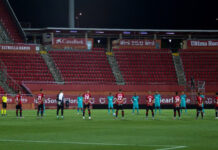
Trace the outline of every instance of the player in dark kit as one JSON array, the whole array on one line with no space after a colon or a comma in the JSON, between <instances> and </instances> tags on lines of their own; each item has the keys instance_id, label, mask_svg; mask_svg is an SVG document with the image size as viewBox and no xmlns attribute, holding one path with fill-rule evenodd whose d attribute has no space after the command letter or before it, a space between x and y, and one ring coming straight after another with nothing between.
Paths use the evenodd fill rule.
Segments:
<instances>
[{"instance_id":1,"label":"player in dark kit","mask_svg":"<svg viewBox=\"0 0 218 150\"><path fill-rule=\"evenodd\" d=\"M200 92L199 92L197 96L197 112L196 119L198 119L200 111L201 113L201 114L202 120L204 115L203 111L203 107L202 109L203 105L202 106L203 102L203 99Z\"/></svg>"},{"instance_id":2,"label":"player in dark kit","mask_svg":"<svg viewBox=\"0 0 218 150\"><path fill-rule=\"evenodd\" d=\"M218 92L216 93L215 106L216 118L217 120L218 118Z\"/></svg>"},{"instance_id":3,"label":"player in dark kit","mask_svg":"<svg viewBox=\"0 0 218 150\"><path fill-rule=\"evenodd\" d=\"M176 92L176 96L174 98L174 121L176 118L176 111L178 112L179 120L181 115L180 112L181 99L179 95L178 97L178 92Z\"/></svg>"},{"instance_id":4,"label":"player in dark kit","mask_svg":"<svg viewBox=\"0 0 218 150\"><path fill-rule=\"evenodd\" d=\"M38 108L37 113L37 117L39 117L39 111L41 111L41 117L43 117L44 107L43 109L44 103L44 94L42 89L40 89L40 92L37 97L38 101Z\"/></svg>"},{"instance_id":5,"label":"player in dark kit","mask_svg":"<svg viewBox=\"0 0 218 150\"><path fill-rule=\"evenodd\" d=\"M116 119L118 116L118 111L121 110L122 110L122 119L124 119L124 110L123 106L124 102L124 94L123 94L121 89L119 89L119 90L115 97L116 109Z\"/></svg>"},{"instance_id":6,"label":"player in dark kit","mask_svg":"<svg viewBox=\"0 0 218 150\"><path fill-rule=\"evenodd\" d=\"M84 95L83 93L83 100L84 98L83 105L83 119L85 119L85 113L86 107L88 109L89 119L91 119L91 112L90 108L91 102L90 103L91 97L91 95L88 89L87 91Z\"/></svg>"},{"instance_id":7,"label":"player in dark kit","mask_svg":"<svg viewBox=\"0 0 218 150\"><path fill-rule=\"evenodd\" d=\"M20 90L16 96L15 100L16 104L16 117L18 117L18 112L20 109L20 117L22 117L22 99L21 92Z\"/></svg>"},{"instance_id":8,"label":"player in dark kit","mask_svg":"<svg viewBox=\"0 0 218 150\"><path fill-rule=\"evenodd\" d=\"M148 119L148 113L150 109L152 113L152 118L154 121L154 113L153 108L154 104L155 100L154 102L154 97L151 92L150 90L148 93L148 96L146 98L146 119Z\"/></svg>"},{"instance_id":9,"label":"player in dark kit","mask_svg":"<svg viewBox=\"0 0 218 150\"><path fill-rule=\"evenodd\" d=\"M59 111L61 108L61 117L63 120L64 116L63 117L64 109L64 94L62 90L60 90L59 94L57 96L57 119L59 119Z\"/></svg>"}]
</instances>

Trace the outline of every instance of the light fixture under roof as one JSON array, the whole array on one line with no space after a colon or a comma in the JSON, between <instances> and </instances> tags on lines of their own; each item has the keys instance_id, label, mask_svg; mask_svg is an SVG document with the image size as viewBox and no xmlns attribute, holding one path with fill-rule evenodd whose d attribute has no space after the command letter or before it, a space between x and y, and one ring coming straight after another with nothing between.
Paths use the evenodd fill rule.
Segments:
<instances>
[{"instance_id":1,"label":"light fixture under roof","mask_svg":"<svg viewBox=\"0 0 218 150\"><path fill-rule=\"evenodd\" d=\"M122 33L124 34L131 34L131 32L126 31L124 32Z\"/></svg>"},{"instance_id":2,"label":"light fixture under roof","mask_svg":"<svg viewBox=\"0 0 218 150\"><path fill-rule=\"evenodd\" d=\"M56 33L60 33L62 31L56 30Z\"/></svg>"},{"instance_id":3,"label":"light fixture under roof","mask_svg":"<svg viewBox=\"0 0 218 150\"><path fill-rule=\"evenodd\" d=\"M96 31L97 34L104 34L104 32L102 31Z\"/></svg>"},{"instance_id":4,"label":"light fixture under roof","mask_svg":"<svg viewBox=\"0 0 218 150\"><path fill-rule=\"evenodd\" d=\"M79 31L72 30L69 32L73 33L77 33Z\"/></svg>"},{"instance_id":5,"label":"light fixture under roof","mask_svg":"<svg viewBox=\"0 0 218 150\"><path fill-rule=\"evenodd\" d=\"M144 35L148 34L148 32L140 32L140 34Z\"/></svg>"},{"instance_id":6,"label":"light fixture under roof","mask_svg":"<svg viewBox=\"0 0 218 150\"><path fill-rule=\"evenodd\" d=\"M165 34L170 35L175 35L175 33L173 32L168 32Z\"/></svg>"}]
</instances>

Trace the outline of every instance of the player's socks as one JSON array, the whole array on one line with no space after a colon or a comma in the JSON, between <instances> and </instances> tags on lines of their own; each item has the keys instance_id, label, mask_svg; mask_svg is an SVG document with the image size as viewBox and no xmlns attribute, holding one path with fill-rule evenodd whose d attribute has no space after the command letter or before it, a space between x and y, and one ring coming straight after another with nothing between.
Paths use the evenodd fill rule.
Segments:
<instances>
[{"instance_id":1,"label":"player's socks","mask_svg":"<svg viewBox=\"0 0 218 150\"><path fill-rule=\"evenodd\" d=\"M122 116L124 119L124 111L122 111Z\"/></svg>"},{"instance_id":2,"label":"player's socks","mask_svg":"<svg viewBox=\"0 0 218 150\"><path fill-rule=\"evenodd\" d=\"M59 116L57 116L57 119L59 119Z\"/></svg>"},{"instance_id":3,"label":"player's socks","mask_svg":"<svg viewBox=\"0 0 218 150\"><path fill-rule=\"evenodd\" d=\"M83 116L83 119L85 119L85 116Z\"/></svg>"},{"instance_id":4,"label":"player's socks","mask_svg":"<svg viewBox=\"0 0 218 150\"><path fill-rule=\"evenodd\" d=\"M41 110L41 117L43 117L43 110Z\"/></svg>"},{"instance_id":5,"label":"player's socks","mask_svg":"<svg viewBox=\"0 0 218 150\"><path fill-rule=\"evenodd\" d=\"M89 108L88 113L90 118L91 116L91 112Z\"/></svg>"},{"instance_id":6,"label":"player's socks","mask_svg":"<svg viewBox=\"0 0 218 150\"><path fill-rule=\"evenodd\" d=\"M22 117L22 110L20 110L20 117Z\"/></svg>"},{"instance_id":7,"label":"player's socks","mask_svg":"<svg viewBox=\"0 0 218 150\"><path fill-rule=\"evenodd\" d=\"M110 108L108 108L108 114L110 114Z\"/></svg>"},{"instance_id":8,"label":"player's socks","mask_svg":"<svg viewBox=\"0 0 218 150\"><path fill-rule=\"evenodd\" d=\"M83 110L83 116L85 116L85 110Z\"/></svg>"},{"instance_id":9,"label":"player's socks","mask_svg":"<svg viewBox=\"0 0 218 150\"><path fill-rule=\"evenodd\" d=\"M174 111L174 118L176 118L176 111Z\"/></svg>"},{"instance_id":10,"label":"player's socks","mask_svg":"<svg viewBox=\"0 0 218 150\"><path fill-rule=\"evenodd\" d=\"M18 118L18 109L16 109L16 115Z\"/></svg>"},{"instance_id":11,"label":"player's socks","mask_svg":"<svg viewBox=\"0 0 218 150\"><path fill-rule=\"evenodd\" d=\"M161 114L161 110L159 106L159 114Z\"/></svg>"},{"instance_id":12,"label":"player's socks","mask_svg":"<svg viewBox=\"0 0 218 150\"><path fill-rule=\"evenodd\" d=\"M3 116L4 115L3 108L1 111L1 115Z\"/></svg>"},{"instance_id":13,"label":"player's socks","mask_svg":"<svg viewBox=\"0 0 218 150\"><path fill-rule=\"evenodd\" d=\"M113 115L114 113L114 109L112 109Z\"/></svg>"},{"instance_id":14,"label":"player's socks","mask_svg":"<svg viewBox=\"0 0 218 150\"><path fill-rule=\"evenodd\" d=\"M155 106L155 115L157 112L157 108Z\"/></svg>"},{"instance_id":15,"label":"player's socks","mask_svg":"<svg viewBox=\"0 0 218 150\"><path fill-rule=\"evenodd\" d=\"M137 114L139 114L139 108L137 108Z\"/></svg>"},{"instance_id":16,"label":"player's socks","mask_svg":"<svg viewBox=\"0 0 218 150\"><path fill-rule=\"evenodd\" d=\"M62 119L64 119L64 116L61 116Z\"/></svg>"},{"instance_id":17,"label":"player's socks","mask_svg":"<svg viewBox=\"0 0 218 150\"><path fill-rule=\"evenodd\" d=\"M216 117L218 117L218 112L216 112Z\"/></svg>"},{"instance_id":18,"label":"player's socks","mask_svg":"<svg viewBox=\"0 0 218 150\"><path fill-rule=\"evenodd\" d=\"M187 108L185 108L185 112L187 115Z\"/></svg>"},{"instance_id":19,"label":"player's socks","mask_svg":"<svg viewBox=\"0 0 218 150\"><path fill-rule=\"evenodd\" d=\"M118 109L116 112L116 119L118 116Z\"/></svg>"},{"instance_id":20,"label":"player's socks","mask_svg":"<svg viewBox=\"0 0 218 150\"><path fill-rule=\"evenodd\" d=\"M89 116L89 121L91 118L91 116Z\"/></svg>"},{"instance_id":21,"label":"player's socks","mask_svg":"<svg viewBox=\"0 0 218 150\"><path fill-rule=\"evenodd\" d=\"M204 114L204 112L201 112L201 116L203 120Z\"/></svg>"},{"instance_id":22,"label":"player's socks","mask_svg":"<svg viewBox=\"0 0 218 150\"><path fill-rule=\"evenodd\" d=\"M134 115L135 111L135 110L134 107L132 112Z\"/></svg>"},{"instance_id":23,"label":"player's socks","mask_svg":"<svg viewBox=\"0 0 218 150\"><path fill-rule=\"evenodd\" d=\"M7 114L6 111L8 110L4 109L3 112L3 113L6 117Z\"/></svg>"}]
</instances>

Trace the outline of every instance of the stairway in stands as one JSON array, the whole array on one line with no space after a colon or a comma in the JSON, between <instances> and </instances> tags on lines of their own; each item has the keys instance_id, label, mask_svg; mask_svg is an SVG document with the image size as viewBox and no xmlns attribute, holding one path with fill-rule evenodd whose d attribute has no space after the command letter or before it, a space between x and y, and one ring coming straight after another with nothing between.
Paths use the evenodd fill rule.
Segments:
<instances>
[{"instance_id":1,"label":"stairway in stands","mask_svg":"<svg viewBox=\"0 0 218 150\"><path fill-rule=\"evenodd\" d=\"M107 55L108 61L112 69L112 71L116 80L116 83L119 85L125 85L125 82L121 73L115 57L113 54L114 53L108 53Z\"/></svg>"},{"instance_id":2,"label":"stairway in stands","mask_svg":"<svg viewBox=\"0 0 218 150\"><path fill-rule=\"evenodd\" d=\"M46 51L43 51L40 53L46 64L47 64L48 68L50 71L52 75L56 82L57 83L63 84L64 82L58 69L57 69L55 64L53 60L50 56Z\"/></svg>"},{"instance_id":3,"label":"stairway in stands","mask_svg":"<svg viewBox=\"0 0 218 150\"><path fill-rule=\"evenodd\" d=\"M24 39L25 35L15 15L8 1L6 0L0 0L0 22L1 24L7 32L7 33L12 41L16 43L24 43Z\"/></svg>"},{"instance_id":4,"label":"stairway in stands","mask_svg":"<svg viewBox=\"0 0 218 150\"><path fill-rule=\"evenodd\" d=\"M182 61L180 56L179 53L173 53L172 56L173 56L173 60L177 76L178 84L182 86L185 86L186 84L186 79L184 70Z\"/></svg>"}]
</instances>

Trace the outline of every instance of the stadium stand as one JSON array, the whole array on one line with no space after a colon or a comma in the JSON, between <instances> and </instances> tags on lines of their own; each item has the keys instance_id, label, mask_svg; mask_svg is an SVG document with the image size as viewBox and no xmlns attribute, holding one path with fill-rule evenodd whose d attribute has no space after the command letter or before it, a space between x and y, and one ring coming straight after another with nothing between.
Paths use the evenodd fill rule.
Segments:
<instances>
[{"instance_id":1,"label":"stadium stand","mask_svg":"<svg viewBox=\"0 0 218 150\"><path fill-rule=\"evenodd\" d=\"M175 69L173 62L171 53L167 51L163 50L134 50L130 51L130 50L119 49L115 49L113 50L119 66L122 74L127 85L128 84L138 85L143 84L158 84L173 85L171 84L177 85L177 79Z\"/></svg>"},{"instance_id":2,"label":"stadium stand","mask_svg":"<svg viewBox=\"0 0 218 150\"><path fill-rule=\"evenodd\" d=\"M190 81L191 77L193 76L196 82L197 81L205 81L206 83L206 85L217 85L218 83L218 50L180 50L180 55L182 59L187 81Z\"/></svg>"},{"instance_id":3,"label":"stadium stand","mask_svg":"<svg viewBox=\"0 0 218 150\"><path fill-rule=\"evenodd\" d=\"M82 83L80 82L93 83L114 84L115 80L108 62L107 59L106 55L104 51L81 52L74 52L64 51L66 52L61 51L57 52L58 51L50 51L49 53L52 57L57 67L60 71L65 82L77 82Z\"/></svg>"},{"instance_id":4,"label":"stadium stand","mask_svg":"<svg viewBox=\"0 0 218 150\"><path fill-rule=\"evenodd\" d=\"M0 94L4 94L5 93L4 89L0 86Z\"/></svg>"},{"instance_id":5,"label":"stadium stand","mask_svg":"<svg viewBox=\"0 0 218 150\"><path fill-rule=\"evenodd\" d=\"M20 85L22 81L54 81L54 80L50 72L49 71L47 66L44 61L40 55L41 54L37 54L19 53L10 53L0 52L0 58L4 63L7 68L7 73L16 81L17 81Z\"/></svg>"},{"instance_id":6,"label":"stadium stand","mask_svg":"<svg viewBox=\"0 0 218 150\"><path fill-rule=\"evenodd\" d=\"M16 43L22 43L25 41L22 38L21 33L20 35L19 29L16 24L16 22L11 15L10 10L6 5L7 2L3 0L0 0L0 22L4 27L11 39Z\"/></svg>"}]
</instances>

